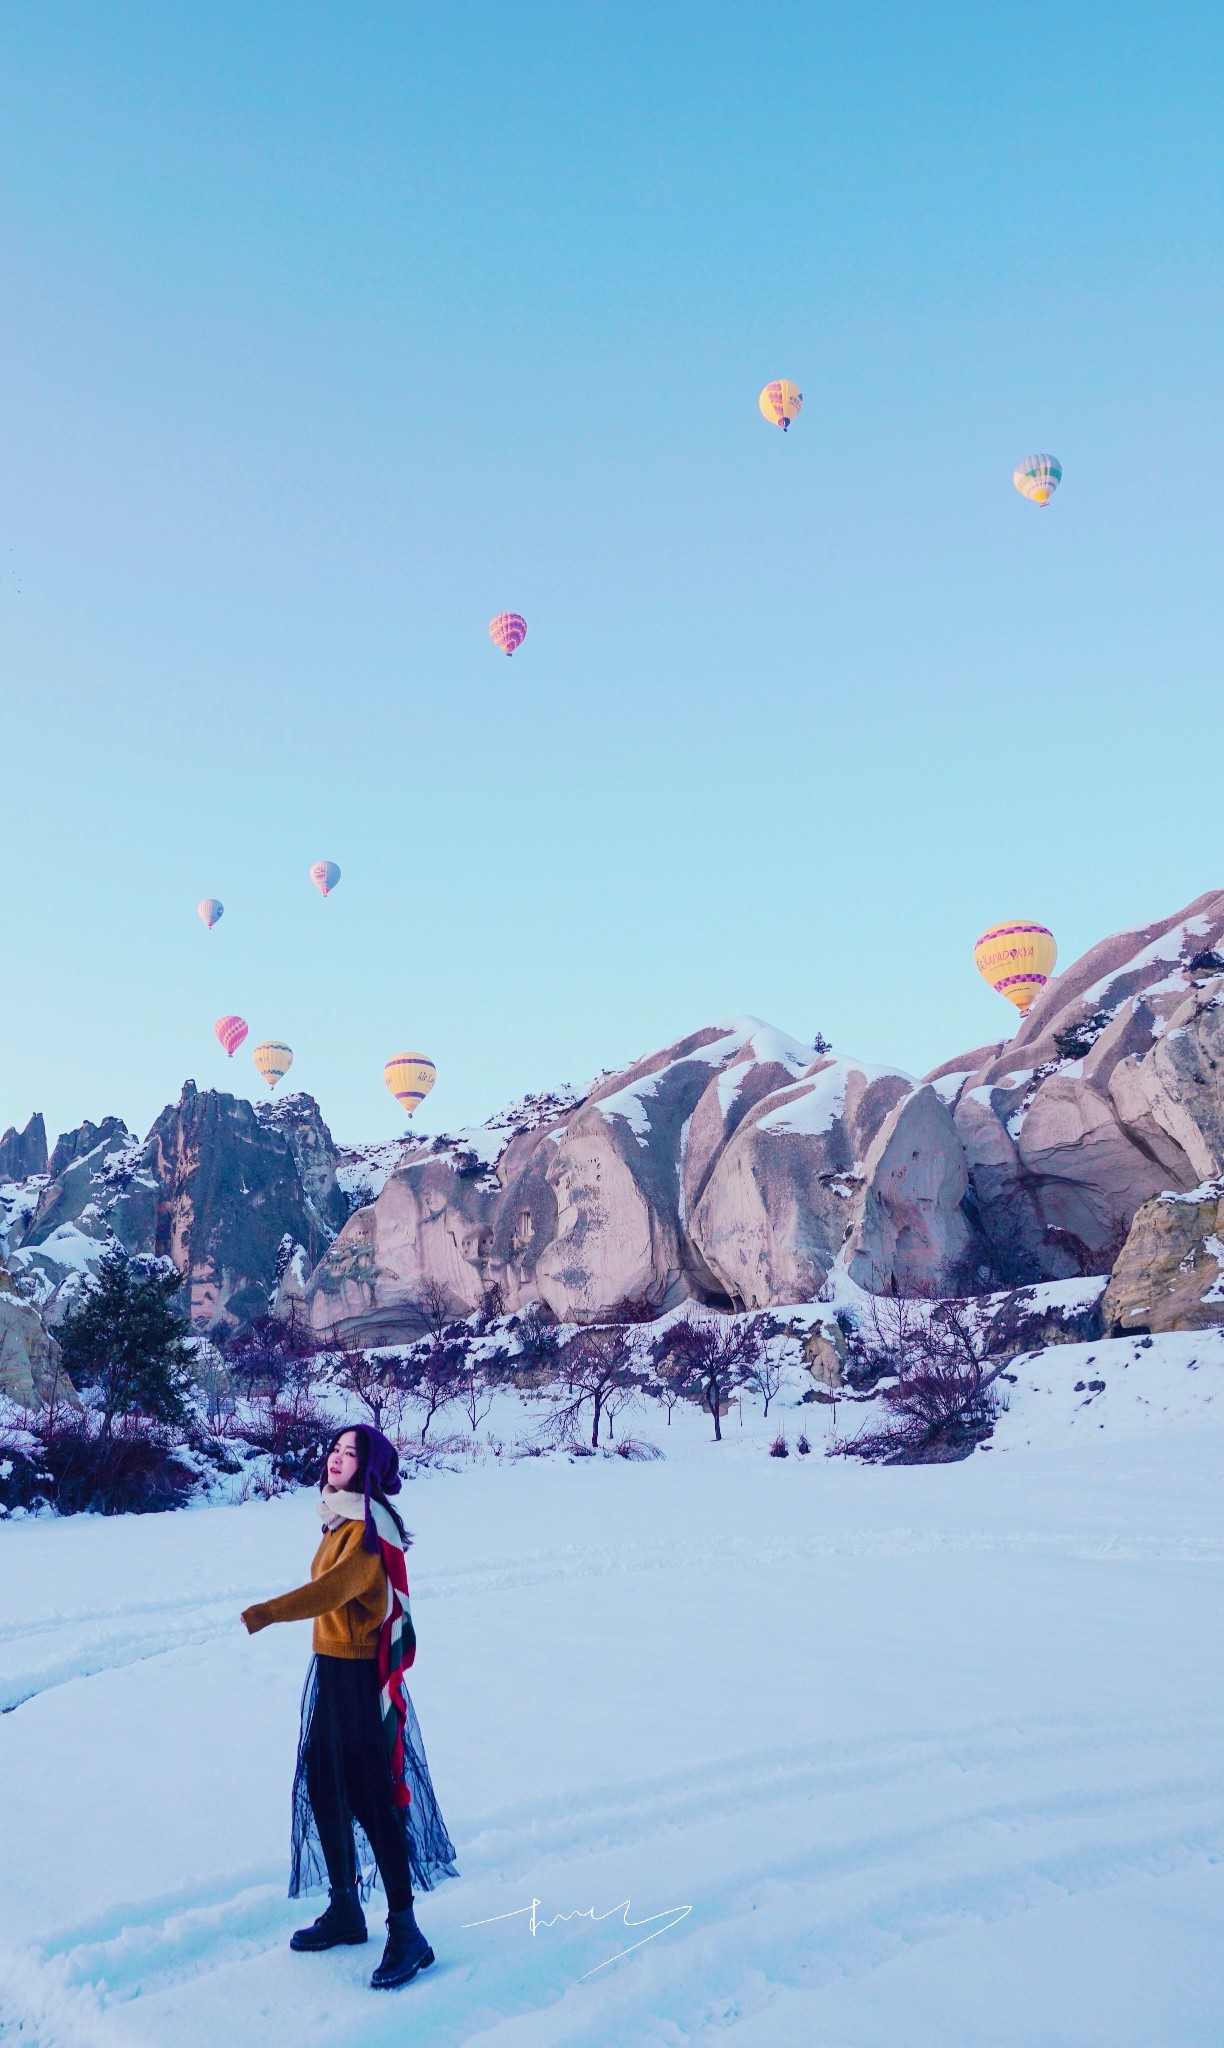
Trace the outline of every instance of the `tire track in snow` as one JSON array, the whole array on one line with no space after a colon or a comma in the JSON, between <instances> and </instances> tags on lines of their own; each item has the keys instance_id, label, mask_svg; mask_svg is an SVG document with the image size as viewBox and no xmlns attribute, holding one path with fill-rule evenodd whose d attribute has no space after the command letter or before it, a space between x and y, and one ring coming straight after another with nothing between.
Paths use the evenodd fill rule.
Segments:
<instances>
[{"instance_id":1,"label":"tire track in snow","mask_svg":"<svg viewBox=\"0 0 1224 2048\"><path fill-rule=\"evenodd\" d=\"M611 1794L601 1791L533 1832L524 1854L496 1857L494 1848L521 1841L523 1809L488 1815L473 1844L460 1850L463 1875L495 1902L498 1887L578 1897L590 1889L583 1866L592 1855L647 1846L659 1836L734 1833L745 1815L770 1805L812 1813L812 1841L788 1853L755 1857L724 1884L708 1879L689 1928L666 1938L672 1973L680 1950L695 1942L693 1970L707 1984L706 1947L733 1927L738 1949L755 1928L763 1939L772 1914L751 1918L754 1891L801 1900L805 1937L798 1950L806 1959L791 1980L877 1966L904 1940L934 1938L969 1915L995 1919L1048 1897L1052 1884L1070 1893L1117 1881L1119 1873L1172 1866L1190 1854L1224 1853L1224 1806L1213 1774L1150 1778L1127 1789L1047 1790L1029 1798L968 1782L970 1773L1070 1758L1089 1747L1107 1778L1115 1777L1125 1751L1151 1754L1146 1729L1118 1727L1123 1742L1104 1746L1098 1722L1076 1728L1056 1723L1034 1740L1007 1740L1010 1730L972 1731L965 1748L931 1739L835 1767L814 1743L807 1755L728 1760L716 1775L736 1792L711 1806L708 1769L679 1771ZM166 1991L279 1950L287 1937L283 1870L268 1865L234 1893L212 1886L145 1903L115 1924L113 1916L63 1934L43 1951L60 1984L92 1991L105 2006ZM904 1811L907 1787L924 1789L940 1807L927 1820L864 1832L845 1809L862 1795L875 1799L883 1781ZM477 1971L500 1979L491 2002L515 2004L511 1963L478 1958ZM709 1871L718 1860L693 1840L693 1867ZM752 1946L736 1969L760 1971L765 1965ZM470 1899L461 1911L479 1919L485 1907ZM952 1773L965 1779L961 1799L947 1782ZM915 1888L914 1868L931 1870L929 1881ZM482 1866L477 1845L487 1837L488 1854Z\"/></svg>"},{"instance_id":2,"label":"tire track in snow","mask_svg":"<svg viewBox=\"0 0 1224 2048\"><path fill-rule=\"evenodd\" d=\"M858 1532L850 1539L816 1536L785 1540L742 1537L579 1546L533 1552L506 1564L442 1567L413 1582L418 1603L507 1592L563 1581L708 1568L753 1568L842 1557L967 1553L1069 1555L1086 1560L1216 1564L1224 1560L1224 1541L1169 1538L1092 1538L1041 1529L999 1535L993 1532L917 1532L907 1526ZM0 1630L0 1713L10 1712L54 1687L232 1635L241 1607L260 1597L266 1585L231 1586L188 1605L172 1600L82 1611Z\"/></svg>"}]
</instances>

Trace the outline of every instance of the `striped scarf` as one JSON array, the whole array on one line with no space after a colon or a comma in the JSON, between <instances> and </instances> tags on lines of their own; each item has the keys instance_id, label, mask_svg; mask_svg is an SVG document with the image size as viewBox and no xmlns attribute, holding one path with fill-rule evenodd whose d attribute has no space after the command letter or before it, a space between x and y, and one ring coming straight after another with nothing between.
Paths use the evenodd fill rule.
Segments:
<instances>
[{"instance_id":1,"label":"striped scarf","mask_svg":"<svg viewBox=\"0 0 1224 2048\"><path fill-rule=\"evenodd\" d=\"M405 1780L404 1730L407 1712L405 1674L415 1660L416 1640L410 1609L404 1543L390 1513L383 1504L371 1498L368 1504L387 1581L387 1604L377 1643L377 1660L380 1688L380 1715L390 1766L395 1804L406 1808L411 1802L411 1792ZM365 1522L367 1505L363 1495L323 1488L317 1508L326 1528L335 1529L345 1518Z\"/></svg>"}]
</instances>

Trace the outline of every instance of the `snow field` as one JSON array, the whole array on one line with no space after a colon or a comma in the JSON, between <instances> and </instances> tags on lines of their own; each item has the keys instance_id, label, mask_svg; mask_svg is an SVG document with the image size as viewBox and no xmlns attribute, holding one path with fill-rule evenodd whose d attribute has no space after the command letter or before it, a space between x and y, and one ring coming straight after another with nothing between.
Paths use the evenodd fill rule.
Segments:
<instances>
[{"instance_id":1,"label":"snow field","mask_svg":"<svg viewBox=\"0 0 1224 2048\"><path fill-rule=\"evenodd\" d=\"M758 2048L1179 2048L1221 2040L1224 1804L1220 1350L1214 1337L1057 1348L1021 1365L991 1451L954 1466L880 1470L819 1456L830 1411L814 1404L730 1422L721 1447L694 1413L650 1425L665 1462L529 1460L426 1473L404 1490L413 1606L421 1646L410 1684L462 1877L417 1902L439 1962L402 1993L368 1991L383 1924L376 1893L368 1947L297 1957L285 1942L321 1901L287 1901L288 1794L309 1625L243 1634L239 1607L304 1579L318 1533L310 1495L147 1518L32 1520L0 1527L0 1750L6 1857L0 1880L0 2033L27 2048L213 2048L476 2044L488 2048L668 2048L688 2042ZM775 1428L812 1437L813 1457L768 1458Z\"/></svg>"}]
</instances>

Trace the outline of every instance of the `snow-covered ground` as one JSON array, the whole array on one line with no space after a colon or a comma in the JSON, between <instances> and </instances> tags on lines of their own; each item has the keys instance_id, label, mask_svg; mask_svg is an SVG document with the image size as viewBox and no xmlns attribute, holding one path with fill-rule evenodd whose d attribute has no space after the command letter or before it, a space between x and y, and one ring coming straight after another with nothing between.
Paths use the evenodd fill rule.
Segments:
<instances>
[{"instance_id":1,"label":"snow-covered ground","mask_svg":"<svg viewBox=\"0 0 1224 2048\"><path fill-rule=\"evenodd\" d=\"M308 1624L244 1636L238 1608L304 1578L318 1529L309 1495L149 1518L30 1520L0 1527L0 1790L0 2036L25 2044L218 2048L378 2048L407 2040L497 2048L1062 2048L1218 2048L1224 2024L1224 1341L1212 1336L1055 1349L1019 1366L992 1448L957 1466L873 1469L819 1455L831 1411L813 1404L730 1421L721 1447L692 1411L649 1424L664 1461L505 1459L423 1474L405 1492L419 1652L411 1687L462 1875L418 1903L438 1964L403 1992L369 1992L382 1916L369 1947L301 1957L285 1941L318 1904L286 1900L288 1797ZM765 1446L777 1427L810 1433L813 1456L770 1459Z\"/></svg>"}]
</instances>

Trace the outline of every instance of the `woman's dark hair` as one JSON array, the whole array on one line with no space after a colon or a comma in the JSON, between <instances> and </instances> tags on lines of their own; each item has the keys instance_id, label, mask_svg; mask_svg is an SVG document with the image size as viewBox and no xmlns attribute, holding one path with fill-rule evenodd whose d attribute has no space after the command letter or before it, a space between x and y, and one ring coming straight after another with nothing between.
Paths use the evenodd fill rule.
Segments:
<instances>
[{"instance_id":1,"label":"woman's dark hair","mask_svg":"<svg viewBox=\"0 0 1224 2048\"><path fill-rule=\"evenodd\" d=\"M358 1464L349 1489L379 1502L391 1517L406 1548L412 1540L387 1492L399 1492L400 1484L398 1452L383 1434L367 1425L345 1423L333 1433L322 1458L319 1479L320 1492L329 1484L327 1468L330 1456L342 1436L351 1433L356 1440ZM367 1513L365 1547L371 1551L377 1550L377 1540Z\"/></svg>"}]
</instances>

